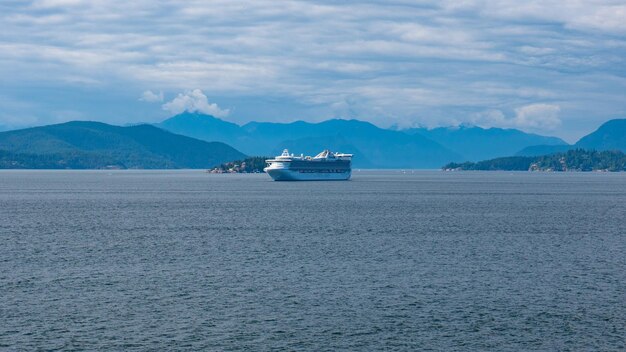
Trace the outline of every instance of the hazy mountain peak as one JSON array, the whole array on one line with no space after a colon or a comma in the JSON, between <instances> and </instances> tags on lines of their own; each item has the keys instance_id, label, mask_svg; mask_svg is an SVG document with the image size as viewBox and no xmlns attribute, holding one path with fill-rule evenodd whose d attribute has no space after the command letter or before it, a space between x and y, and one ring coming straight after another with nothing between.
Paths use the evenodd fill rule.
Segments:
<instances>
[{"instance_id":1,"label":"hazy mountain peak","mask_svg":"<svg viewBox=\"0 0 626 352\"><path fill-rule=\"evenodd\" d=\"M218 121L226 123L232 123L219 118L212 115L206 114L199 112L191 112L185 111L170 118L162 122L164 123L171 120L177 120L192 119L206 121Z\"/></svg>"},{"instance_id":2,"label":"hazy mountain peak","mask_svg":"<svg viewBox=\"0 0 626 352\"><path fill-rule=\"evenodd\" d=\"M217 141L226 143L241 134L241 127L234 123L226 121L216 117L198 112L183 112L161 122L158 126L172 132L207 141Z\"/></svg>"},{"instance_id":3,"label":"hazy mountain peak","mask_svg":"<svg viewBox=\"0 0 626 352\"><path fill-rule=\"evenodd\" d=\"M582 137L575 145L576 147L581 148L601 150L617 150L626 151L626 119L614 119L604 123L595 131L586 136Z\"/></svg>"}]
</instances>

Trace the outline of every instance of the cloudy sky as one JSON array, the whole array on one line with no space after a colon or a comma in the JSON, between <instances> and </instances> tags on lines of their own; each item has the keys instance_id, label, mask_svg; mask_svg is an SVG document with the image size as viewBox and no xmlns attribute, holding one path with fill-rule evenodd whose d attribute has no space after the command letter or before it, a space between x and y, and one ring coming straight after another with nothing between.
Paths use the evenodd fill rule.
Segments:
<instances>
[{"instance_id":1,"label":"cloudy sky","mask_svg":"<svg viewBox=\"0 0 626 352\"><path fill-rule=\"evenodd\" d=\"M365 119L381 126L444 126L465 123L486 126L508 127L554 135L573 141L610 118L626 118L626 9L625 1L475 0L347 1L215 0L160 1L156 0L1 0L0 5L0 125L13 127L37 125L79 119L97 120L113 123L156 122L183 110L205 111L233 122L315 120L337 117Z\"/></svg>"}]
</instances>

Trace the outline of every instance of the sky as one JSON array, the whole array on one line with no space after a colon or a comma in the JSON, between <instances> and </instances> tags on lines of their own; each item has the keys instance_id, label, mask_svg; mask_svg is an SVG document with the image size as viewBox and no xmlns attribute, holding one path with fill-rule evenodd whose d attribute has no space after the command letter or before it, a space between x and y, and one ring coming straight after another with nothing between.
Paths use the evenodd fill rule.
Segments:
<instances>
[{"instance_id":1,"label":"sky","mask_svg":"<svg viewBox=\"0 0 626 352\"><path fill-rule=\"evenodd\" d=\"M0 11L0 128L14 128L78 120L96 120L115 124L157 122L182 111L199 111L241 124L251 121L320 121L332 118L355 118L392 128L468 125L511 128L560 137L573 142L609 119L626 117L626 1L552 1L464 0L360 1L196 0L174 1L144 0L37 0L29 1L1 0Z\"/></svg>"}]
</instances>

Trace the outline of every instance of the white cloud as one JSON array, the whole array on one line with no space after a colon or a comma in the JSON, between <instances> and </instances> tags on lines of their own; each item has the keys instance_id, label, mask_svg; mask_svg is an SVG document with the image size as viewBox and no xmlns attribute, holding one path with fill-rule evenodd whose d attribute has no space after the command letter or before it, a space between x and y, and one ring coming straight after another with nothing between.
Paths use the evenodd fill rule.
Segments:
<instances>
[{"instance_id":1,"label":"white cloud","mask_svg":"<svg viewBox=\"0 0 626 352\"><path fill-rule=\"evenodd\" d=\"M569 121L595 120L589 126L610 116L621 116L626 109L623 78L626 65L626 5L623 0L564 1L552 0L529 0L522 3L511 0L445 0L336 2L295 0L242 2L227 0L195 0L181 1L33 0L8 2L0 4L0 80L0 94L22 99L32 99L18 93L32 88L31 97L48 97L46 89L59 94L46 98L32 98L38 108L27 111L46 120L52 105L67 109L75 105L64 92L78 86L81 99L102 92L107 98L77 108L96 119L111 119L103 104L121 106L118 115L146 119L157 106L141 105L144 117L134 114L128 100L139 105L136 95L148 86L179 93L190 87L204 87L204 94L226 100L238 109L228 116L241 122L257 119L288 121L296 118L323 119L338 113L381 124L395 123L438 125L478 118L485 124L551 128L559 123L558 113L544 109L543 113L557 118L535 118L537 107L522 108L535 102L558 101L565 112L563 128L569 128ZM203 110L224 116L228 111L187 93L166 104L168 111ZM141 96L142 101L165 102L156 90ZM490 107L496 107L502 116L493 111L470 115Z\"/></svg>"},{"instance_id":2,"label":"white cloud","mask_svg":"<svg viewBox=\"0 0 626 352\"><path fill-rule=\"evenodd\" d=\"M501 110L495 109L491 109L474 114L470 120L470 123L483 127L511 127L512 123L507 118Z\"/></svg>"},{"instance_id":3,"label":"white cloud","mask_svg":"<svg viewBox=\"0 0 626 352\"><path fill-rule=\"evenodd\" d=\"M163 110L169 111L174 114L178 114L185 111L190 112L198 112L218 117L225 117L230 113L229 109L222 109L215 103L209 103L206 95L199 89L191 90L184 93L180 93L175 99L162 105Z\"/></svg>"},{"instance_id":4,"label":"white cloud","mask_svg":"<svg viewBox=\"0 0 626 352\"><path fill-rule=\"evenodd\" d=\"M519 48L519 51L524 54L530 56L541 56L553 54L556 50L553 48L545 48L537 47L530 45L526 45Z\"/></svg>"},{"instance_id":5,"label":"white cloud","mask_svg":"<svg viewBox=\"0 0 626 352\"><path fill-rule=\"evenodd\" d=\"M561 119L558 117L561 110L558 105L546 104L541 103L539 104L531 104L515 109L516 114L514 121L517 127L538 130L553 130L561 125Z\"/></svg>"},{"instance_id":6,"label":"white cloud","mask_svg":"<svg viewBox=\"0 0 626 352\"><path fill-rule=\"evenodd\" d=\"M479 0L470 0L474 5L474 10L486 17L517 21L529 21L538 20L561 25L568 28L587 31L602 31L608 33L618 34L626 32L626 23L623 19L626 13L626 5L621 1L606 0L586 1L532 0L521 2L516 2L508 0L493 0L489 1Z\"/></svg>"},{"instance_id":7,"label":"white cloud","mask_svg":"<svg viewBox=\"0 0 626 352\"><path fill-rule=\"evenodd\" d=\"M140 101L151 102L161 102L164 100L164 96L162 91L161 90L158 94L153 92L150 90L143 92L141 97L139 99Z\"/></svg>"},{"instance_id":8,"label":"white cloud","mask_svg":"<svg viewBox=\"0 0 626 352\"><path fill-rule=\"evenodd\" d=\"M41 8L45 9L59 7L75 6L80 5L84 1L80 0L34 0L31 6L36 9L40 9Z\"/></svg>"},{"instance_id":9,"label":"white cloud","mask_svg":"<svg viewBox=\"0 0 626 352\"><path fill-rule=\"evenodd\" d=\"M522 130L531 131L553 131L562 124L561 120L559 116L561 109L559 105L540 103L536 103L523 106L515 109L515 115L511 117L507 117L501 110L495 109L487 110L473 115L470 122L476 125L483 127L517 128Z\"/></svg>"}]
</instances>

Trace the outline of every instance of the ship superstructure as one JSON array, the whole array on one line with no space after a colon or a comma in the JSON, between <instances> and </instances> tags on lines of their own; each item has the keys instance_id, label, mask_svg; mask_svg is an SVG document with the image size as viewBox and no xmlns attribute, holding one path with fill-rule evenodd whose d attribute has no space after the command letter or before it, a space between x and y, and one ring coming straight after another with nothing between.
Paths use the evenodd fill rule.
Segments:
<instances>
[{"instance_id":1,"label":"ship superstructure","mask_svg":"<svg viewBox=\"0 0 626 352\"><path fill-rule=\"evenodd\" d=\"M301 155L296 156L285 149L282 154L266 161L268 165L264 170L267 173L276 181L320 180L349 180L351 176L351 164L352 154L334 153L328 150L323 151L314 157Z\"/></svg>"}]
</instances>

